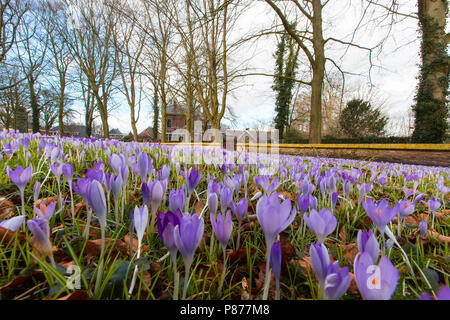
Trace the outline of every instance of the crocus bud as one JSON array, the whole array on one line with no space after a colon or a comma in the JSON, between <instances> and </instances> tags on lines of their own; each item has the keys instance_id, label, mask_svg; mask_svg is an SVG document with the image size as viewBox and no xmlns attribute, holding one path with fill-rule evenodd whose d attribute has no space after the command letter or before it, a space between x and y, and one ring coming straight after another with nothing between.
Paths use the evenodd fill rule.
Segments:
<instances>
[{"instance_id":1,"label":"crocus bud","mask_svg":"<svg viewBox=\"0 0 450 320\"><path fill-rule=\"evenodd\" d=\"M148 154L144 152L141 152L138 157L137 162L138 171L141 178L141 181L146 181L147 177L148 169Z\"/></svg>"},{"instance_id":2,"label":"crocus bud","mask_svg":"<svg viewBox=\"0 0 450 320\"><path fill-rule=\"evenodd\" d=\"M337 192L333 192L331 197L332 203L332 208L334 209L337 203L338 198L338 194Z\"/></svg>"},{"instance_id":3,"label":"crocus bud","mask_svg":"<svg viewBox=\"0 0 450 320\"><path fill-rule=\"evenodd\" d=\"M161 211L158 212L157 221L157 228L160 239L164 246L166 246L172 256L178 251L177 247L175 243L174 235L174 231L175 227L179 225L182 218L181 210L177 210L177 212L175 215L173 212L169 211L165 214Z\"/></svg>"},{"instance_id":4,"label":"crocus bud","mask_svg":"<svg viewBox=\"0 0 450 320\"><path fill-rule=\"evenodd\" d=\"M281 245L279 241L275 241L275 242L272 247L271 251L270 262L275 279L279 279L280 277L281 272L282 254Z\"/></svg>"},{"instance_id":5,"label":"crocus bud","mask_svg":"<svg viewBox=\"0 0 450 320\"><path fill-rule=\"evenodd\" d=\"M323 288L328 271L328 266L330 263L328 251L326 247L319 241L315 243L311 243L310 252L311 261L313 269L322 288Z\"/></svg>"},{"instance_id":6,"label":"crocus bud","mask_svg":"<svg viewBox=\"0 0 450 320\"><path fill-rule=\"evenodd\" d=\"M214 216L216 215L218 207L218 201L217 194L215 193L211 193L208 198L208 205L211 215Z\"/></svg>"},{"instance_id":7,"label":"crocus bud","mask_svg":"<svg viewBox=\"0 0 450 320\"><path fill-rule=\"evenodd\" d=\"M99 220L101 227L106 227L106 201L104 191L101 184L97 180L93 180L89 187L88 194L88 199L89 205L97 216Z\"/></svg>"},{"instance_id":8,"label":"crocus bud","mask_svg":"<svg viewBox=\"0 0 450 320\"><path fill-rule=\"evenodd\" d=\"M174 231L174 237L176 246L180 252L183 258L185 265L190 266L193 260L194 254L199 245L201 240L203 236L204 228L204 221L196 215L183 214L181 219L179 225L175 226Z\"/></svg>"},{"instance_id":9,"label":"crocus bud","mask_svg":"<svg viewBox=\"0 0 450 320\"><path fill-rule=\"evenodd\" d=\"M165 189L161 182L157 180L150 187L150 192L151 202L152 212L156 212L156 211L160 205L164 196L164 189Z\"/></svg>"},{"instance_id":10,"label":"crocus bud","mask_svg":"<svg viewBox=\"0 0 450 320\"><path fill-rule=\"evenodd\" d=\"M366 232L359 230L357 235L357 239L358 249L360 253L365 252L369 253L373 261L377 261L379 254L380 248L379 244L374 235L371 229L367 232Z\"/></svg>"},{"instance_id":11,"label":"crocus bud","mask_svg":"<svg viewBox=\"0 0 450 320\"><path fill-rule=\"evenodd\" d=\"M309 202L310 198L309 194L304 195L302 196L299 195L301 194L297 194L297 202L298 208L301 213L304 213L308 211L309 207Z\"/></svg>"},{"instance_id":12,"label":"crocus bud","mask_svg":"<svg viewBox=\"0 0 450 320\"><path fill-rule=\"evenodd\" d=\"M221 211L223 212L227 211L226 210L229 206L232 201L233 197L233 191L230 189L226 187L223 187L221 193L220 197Z\"/></svg>"},{"instance_id":13,"label":"crocus bud","mask_svg":"<svg viewBox=\"0 0 450 320\"><path fill-rule=\"evenodd\" d=\"M118 198L122 187L123 181L121 176L119 175L118 175L112 179L111 188L115 200L116 202Z\"/></svg>"},{"instance_id":14,"label":"crocus bud","mask_svg":"<svg viewBox=\"0 0 450 320\"><path fill-rule=\"evenodd\" d=\"M41 219L38 218L30 220L27 221L27 225L29 229L36 239L40 246L42 250L45 254L50 255L52 251L52 249L51 244L49 238L49 228L48 221L44 219Z\"/></svg>"},{"instance_id":15,"label":"crocus bud","mask_svg":"<svg viewBox=\"0 0 450 320\"><path fill-rule=\"evenodd\" d=\"M186 195L183 189L178 190L172 189L169 195L169 210L172 212L176 212L183 209L186 199Z\"/></svg>"},{"instance_id":16,"label":"crocus bud","mask_svg":"<svg viewBox=\"0 0 450 320\"><path fill-rule=\"evenodd\" d=\"M144 233L147 226L148 218L148 210L147 206L140 207L136 206L134 210L133 220L134 228L135 228L139 243L141 243L143 238Z\"/></svg>"},{"instance_id":17,"label":"crocus bud","mask_svg":"<svg viewBox=\"0 0 450 320\"><path fill-rule=\"evenodd\" d=\"M41 183L38 181L34 184L33 189L33 200L35 204L39 198L40 189L41 187Z\"/></svg>"},{"instance_id":18,"label":"crocus bud","mask_svg":"<svg viewBox=\"0 0 450 320\"><path fill-rule=\"evenodd\" d=\"M214 232L224 251L230 238L233 227L231 212L229 209L224 218L222 215L222 213L218 213L216 218L214 215L210 215L211 224Z\"/></svg>"},{"instance_id":19,"label":"crocus bud","mask_svg":"<svg viewBox=\"0 0 450 320\"><path fill-rule=\"evenodd\" d=\"M422 238L425 238L427 232L428 226L427 221L423 220L419 223L419 230Z\"/></svg>"},{"instance_id":20,"label":"crocus bud","mask_svg":"<svg viewBox=\"0 0 450 320\"><path fill-rule=\"evenodd\" d=\"M242 198L236 206L233 201L232 203L231 201L231 208L236 217L239 221L242 221L247 213L248 211L248 202L246 198Z\"/></svg>"},{"instance_id":21,"label":"crocus bud","mask_svg":"<svg viewBox=\"0 0 450 320\"><path fill-rule=\"evenodd\" d=\"M62 172L66 180L70 183L72 182L73 178L73 165L71 164L64 164L62 167Z\"/></svg>"}]
</instances>

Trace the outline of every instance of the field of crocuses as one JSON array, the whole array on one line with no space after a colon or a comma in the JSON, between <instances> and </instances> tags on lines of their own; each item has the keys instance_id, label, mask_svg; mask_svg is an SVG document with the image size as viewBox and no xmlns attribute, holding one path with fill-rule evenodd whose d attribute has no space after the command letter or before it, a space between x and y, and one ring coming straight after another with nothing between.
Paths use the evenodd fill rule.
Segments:
<instances>
[{"instance_id":1,"label":"field of crocuses","mask_svg":"<svg viewBox=\"0 0 450 320\"><path fill-rule=\"evenodd\" d=\"M230 151L212 148L168 146L90 139L79 139L3 132L0 136L0 293L2 299L218 299L244 300L265 299L449 299L450 263L449 168L416 166L351 160L286 156Z\"/></svg>"}]
</instances>

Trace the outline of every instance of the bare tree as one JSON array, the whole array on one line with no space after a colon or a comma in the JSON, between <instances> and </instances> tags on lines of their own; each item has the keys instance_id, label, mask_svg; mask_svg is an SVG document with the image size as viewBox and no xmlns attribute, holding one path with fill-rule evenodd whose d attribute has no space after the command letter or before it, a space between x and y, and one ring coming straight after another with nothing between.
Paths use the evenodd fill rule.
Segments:
<instances>
[{"instance_id":1,"label":"bare tree","mask_svg":"<svg viewBox=\"0 0 450 320\"><path fill-rule=\"evenodd\" d=\"M40 107L38 102L38 98L40 87L38 80L42 73L46 65L46 58L48 46L48 35L46 32L42 32L42 27L38 19L38 7L34 6L22 18L24 22L19 25L18 34L22 40L16 43L16 50L15 55L19 61L19 64L23 73L26 77L29 91L30 105L32 116L32 129L34 133L38 132L40 128Z\"/></svg>"},{"instance_id":2,"label":"bare tree","mask_svg":"<svg viewBox=\"0 0 450 320\"><path fill-rule=\"evenodd\" d=\"M29 8L29 4L25 3L25 1L17 0L0 0L0 14L1 12L0 21L0 63L5 59L8 52L14 45L17 39L19 25L20 25L25 14Z\"/></svg>"},{"instance_id":3,"label":"bare tree","mask_svg":"<svg viewBox=\"0 0 450 320\"><path fill-rule=\"evenodd\" d=\"M65 14L66 10L64 3L45 0L42 4L42 11L40 16L43 25L48 35L49 41L49 51L51 58L49 63L52 68L52 71L56 71L56 82L53 86L58 93L58 107L56 111L58 116L58 123L60 134L64 136L64 119L68 112L66 102L68 101L66 92L68 83L68 73L69 67L73 61L73 57L70 51L67 43L64 39L64 34L67 34L67 18Z\"/></svg>"},{"instance_id":4,"label":"bare tree","mask_svg":"<svg viewBox=\"0 0 450 320\"><path fill-rule=\"evenodd\" d=\"M117 18L112 12L111 6L83 1L71 0L66 0L68 5L74 10L74 14L72 24L73 28L66 34L65 38L78 66L84 74L89 84L90 91L93 95L95 99L96 107L99 113L102 124L103 134L105 138L109 137L108 115L110 110L109 104L114 88L113 84L117 76L117 60L115 57L115 52L112 46L112 41Z\"/></svg>"},{"instance_id":5,"label":"bare tree","mask_svg":"<svg viewBox=\"0 0 450 320\"><path fill-rule=\"evenodd\" d=\"M113 33L113 42L118 70L120 75L121 83L119 89L126 98L130 110L131 124L134 141L137 141L137 131L136 124L139 119L143 90L141 66L141 59L144 47L148 38L146 33L137 27L136 19L132 16L139 12L140 7L131 7L131 5L123 4L126 6L117 13L118 17L118 22ZM128 11L125 15L123 11ZM133 18L129 19L130 16Z\"/></svg>"}]
</instances>

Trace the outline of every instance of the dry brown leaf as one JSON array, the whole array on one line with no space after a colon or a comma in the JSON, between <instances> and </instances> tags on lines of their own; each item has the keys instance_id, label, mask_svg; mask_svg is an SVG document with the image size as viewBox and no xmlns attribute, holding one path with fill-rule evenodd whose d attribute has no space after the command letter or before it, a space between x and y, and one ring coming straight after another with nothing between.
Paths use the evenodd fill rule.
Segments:
<instances>
[{"instance_id":1,"label":"dry brown leaf","mask_svg":"<svg viewBox=\"0 0 450 320\"><path fill-rule=\"evenodd\" d=\"M13 202L3 197L1 197L0 200L0 220L3 220L11 218L16 215L16 207Z\"/></svg>"},{"instance_id":2,"label":"dry brown leaf","mask_svg":"<svg viewBox=\"0 0 450 320\"><path fill-rule=\"evenodd\" d=\"M17 241L22 244L25 243L26 239L26 234L22 231L18 230L14 232L8 229L1 227L0 228L0 244L5 245L13 245L17 235Z\"/></svg>"},{"instance_id":3,"label":"dry brown leaf","mask_svg":"<svg viewBox=\"0 0 450 320\"><path fill-rule=\"evenodd\" d=\"M433 230L428 230L427 234L436 239L442 242L446 242L449 243L450 241L450 237L442 235L437 232Z\"/></svg>"},{"instance_id":4,"label":"dry brown leaf","mask_svg":"<svg viewBox=\"0 0 450 320\"><path fill-rule=\"evenodd\" d=\"M196 202L194 208L195 212L199 217L204 208L206 204L205 200L201 200Z\"/></svg>"},{"instance_id":5,"label":"dry brown leaf","mask_svg":"<svg viewBox=\"0 0 450 320\"><path fill-rule=\"evenodd\" d=\"M120 240L115 239L105 238L105 247L109 255L113 258L119 255L128 255L128 247L126 243ZM86 255L88 262L94 257L100 256L101 250L101 239L94 240L88 240L86 246Z\"/></svg>"},{"instance_id":6,"label":"dry brown leaf","mask_svg":"<svg viewBox=\"0 0 450 320\"><path fill-rule=\"evenodd\" d=\"M349 272L351 279L350 285L348 291L353 294L355 294L359 293L359 291L356 282L355 277L353 273Z\"/></svg>"},{"instance_id":7,"label":"dry brown leaf","mask_svg":"<svg viewBox=\"0 0 450 320\"><path fill-rule=\"evenodd\" d=\"M342 227L339 233L339 239L344 243L346 243L346 237L345 226L342 226Z\"/></svg>"},{"instance_id":8,"label":"dry brown leaf","mask_svg":"<svg viewBox=\"0 0 450 320\"><path fill-rule=\"evenodd\" d=\"M55 300L88 300L89 297L87 292L84 290L80 290L82 289L78 290L77 290L65 296L61 297Z\"/></svg>"}]
</instances>

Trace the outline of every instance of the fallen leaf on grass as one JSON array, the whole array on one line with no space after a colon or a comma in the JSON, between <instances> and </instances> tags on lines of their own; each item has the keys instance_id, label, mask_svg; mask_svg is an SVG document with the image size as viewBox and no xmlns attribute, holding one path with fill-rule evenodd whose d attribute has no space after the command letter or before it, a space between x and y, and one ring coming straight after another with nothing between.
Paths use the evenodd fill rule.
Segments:
<instances>
[{"instance_id":1,"label":"fallen leaf on grass","mask_svg":"<svg viewBox=\"0 0 450 320\"><path fill-rule=\"evenodd\" d=\"M57 300L88 300L89 297L87 292L84 290L80 290L77 290L67 295L56 299ZM50 299L43 299L46 300L52 300Z\"/></svg>"},{"instance_id":2,"label":"fallen leaf on grass","mask_svg":"<svg viewBox=\"0 0 450 320\"><path fill-rule=\"evenodd\" d=\"M18 230L14 232L8 229L1 227L0 228L0 244L5 245L13 245L15 240L19 241L20 245L21 244L25 243L26 239L26 234L22 231Z\"/></svg>"},{"instance_id":3,"label":"fallen leaf on grass","mask_svg":"<svg viewBox=\"0 0 450 320\"><path fill-rule=\"evenodd\" d=\"M194 208L195 212L199 217L204 208L206 204L207 203L203 200L201 200L196 202Z\"/></svg>"},{"instance_id":4,"label":"fallen leaf on grass","mask_svg":"<svg viewBox=\"0 0 450 320\"><path fill-rule=\"evenodd\" d=\"M118 255L128 255L128 247L126 243L120 240L115 239L105 238L105 242L106 254L110 256L112 260ZM86 246L86 252L85 254L89 263L93 257L99 257L101 252L101 238L96 240L88 240Z\"/></svg>"},{"instance_id":5,"label":"fallen leaf on grass","mask_svg":"<svg viewBox=\"0 0 450 320\"><path fill-rule=\"evenodd\" d=\"M247 249L244 247L242 247L237 250L231 250L226 253L231 264L232 263L238 261L245 262L246 264L247 260ZM250 251L250 255L254 255L256 253L256 249L255 248L251 248Z\"/></svg>"},{"instance_id":6,"label":"fallen leaf on grass","mask_svg":"<svg viewBox=\"0 0 450 320\"><path fill-rule=\"evenodd\" d=\"M16 207L13 202L3 197L1 197L0 200L0 220L3 220L11 218L16 214Z\"/></svg>"}]
</instances>

